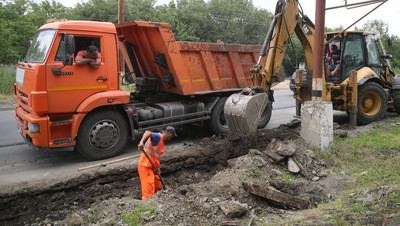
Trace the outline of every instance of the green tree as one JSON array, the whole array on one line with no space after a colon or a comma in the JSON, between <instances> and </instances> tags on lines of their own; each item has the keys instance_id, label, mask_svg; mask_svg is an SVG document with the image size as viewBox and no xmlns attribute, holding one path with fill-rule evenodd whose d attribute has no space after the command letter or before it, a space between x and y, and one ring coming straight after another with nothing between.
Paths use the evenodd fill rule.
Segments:
<instances>
[{"instance_id":1,"label":"green tree","mask_svg":"<svg viewBox=\"0 0 400 226\"><path fill-rule=\"evenodd\" d=\"M271 21L272 14L265 10L258 9L253 5L252 1L246 0L211 0L207 2L200 0L177 0L177 8L181 10L185 14L184 22L187 26L194 29L196 36L200 38L201 41L210 42L215 42L220 39L226 43L249 44L262 44L269 25Z\"/></svg>"},{"instance_id":2,"label":"green tree","mask_svg":"<svg viewBox=\"0 0 400 226\"><path fill-rule=\"evenodd\" d=\"M52 19L64 13L66 7L54 1L51 2L45 1L38 4L32 1L26 0L13 0L15 1L0 0L0 46L0 64L15 64L18 60L22 60L28 49L28 40L33 37L38 28L44 24L45 24L48 19Z\"/></svg>"}]
</instances>

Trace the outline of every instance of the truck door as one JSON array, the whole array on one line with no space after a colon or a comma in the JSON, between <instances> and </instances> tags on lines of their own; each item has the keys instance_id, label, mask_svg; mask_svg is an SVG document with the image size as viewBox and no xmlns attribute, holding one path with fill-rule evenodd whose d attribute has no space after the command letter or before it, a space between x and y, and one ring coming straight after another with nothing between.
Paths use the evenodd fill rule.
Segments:
<instances>
[{"instance_id":1,"label":"truck door","mask_svg":"<svg viewBox=\"0 0 400 226\"><path fill-rule=\"evenodd\" d=\"M55 41L52 53L49 57L46 68L47 86L49 113L63 113L74 112L79 104L85 99L95 93L107 90L108 86L108 81L107 68L103 56L107 54L104 50L104 46L102 37L88 36L81 36L73 34L75 38L76 51L73 56L74 60L73 65L63 67L62 61L65 56L64 52L63 35L59 33ZM102 56L102 60L101 64L97 69L93 68L88 64L82 65L77 65L75 59L77 53L81 50L85 50L90 45L95 45L99 50ZM54 73L53 69L56 69L61 68L61 74Z\"/></svg>"}]
</instances>

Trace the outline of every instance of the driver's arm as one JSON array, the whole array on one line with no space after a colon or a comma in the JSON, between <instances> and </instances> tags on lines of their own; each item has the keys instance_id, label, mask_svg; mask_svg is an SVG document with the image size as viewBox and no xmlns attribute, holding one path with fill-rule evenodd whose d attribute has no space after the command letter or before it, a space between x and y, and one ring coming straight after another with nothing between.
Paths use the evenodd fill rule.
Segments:
<instances>
[{"instance_id":1,"label":"driver's arm","mask_svg":"<svg viewBox=\"0 0 400 226\"><path fill-rule=\"evenodd\" d=\"M80 50L80 53L79 51L75 59L75 60L77 64L77 65L81 65L93 62L95 62L95 60L90 58L83 58L83 54Z\"/></svg>"}]
</instances>

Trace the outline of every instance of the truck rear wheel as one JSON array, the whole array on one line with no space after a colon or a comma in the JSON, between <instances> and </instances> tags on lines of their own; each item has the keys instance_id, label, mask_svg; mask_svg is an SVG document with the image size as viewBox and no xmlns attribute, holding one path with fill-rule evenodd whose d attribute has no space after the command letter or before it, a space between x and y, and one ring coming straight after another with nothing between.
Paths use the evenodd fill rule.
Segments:
<instances>
[{"instance_id":1,"label":"truck rear wheel","mask_svg":"<svg viewBox=\"0 0 400 226\"><path fill-rule=\"evenodd\" d=\"M386 94L382 87L375 83L371 82L364 85L360 88L358 95L358 104L357 121L359 125L364 125L378 120L382 118L386 112L388 106Z\"/></svg>"},{"instance_id":2,"label":"truck rear wheel","mask_svg":"<svg viewBox=\"0 0 400 226\"><path fill-rule=\"evenodd\" d=\"M227 97L222 97L224 98L219 99L215 106L213 108L211 112L211 118L208 122L208 124L212 132L219 134L225 134L229 132L228 124L225 118L224 113L224 106L227 99Z\"/></svg>"},{"instance_id":3,"label":"truck rear wheel","mask_svg":"<svg viewBox=\"0 0 400 226\"><path fill-rule=\"evenodd\" d=\"M399 114L400 114L400 90L397 90L393 92L392 95L394 107L396 113Z\"/></svg>"},{"instance_id":4,"label":"truck rear wheel","mask_svg":"<svg viewBox=\"0 0 400 226\"><path fill-rule=\"evenodd\" d=\"M273 102L269 101L262 115L261 116L260 121L258 125L258 129L264 128L269 123L272 113L272 103Z\"/></svg>"},{"instance_id":5,"label":"truck rear wheel","mask_svg":"<svg viewBox=\"0 0 400 226\"><path fill-rule=\"evenodd\" d=\"M82 123L78 132L76 148L87 160L97 160L112 157L118 155L122 151L128 140L128 124L121 114L112 110L103 110L89 115Z\"/></svg>"}]
</instances>

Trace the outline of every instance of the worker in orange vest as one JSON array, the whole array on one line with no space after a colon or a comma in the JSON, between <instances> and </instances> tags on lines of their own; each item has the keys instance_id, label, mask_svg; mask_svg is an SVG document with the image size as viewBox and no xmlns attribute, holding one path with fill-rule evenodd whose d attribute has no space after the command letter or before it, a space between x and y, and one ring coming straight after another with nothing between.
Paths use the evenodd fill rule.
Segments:
<instances>
[{"instance_id":1,"label":"worker in orange vest","mask_svg":"<svg viewBox=\"0 0 400 226\"><path fill-rule=\"evenodd\" d=\"M161 181L159 177L160 172L159 168L161 167L160 162L160 156L164 153L165 149L165 145L164 143L169 141L175 136L177 136L174 127L169 126L161 133L154 133L150 131L146 131L143 135L138 145L138 149L145 151L156 168L154 168L145 155L142 153L139 160L138 170L142 188L142 201L154 195L154 193L162 188Z\"/></svg>"}]
</instances>

